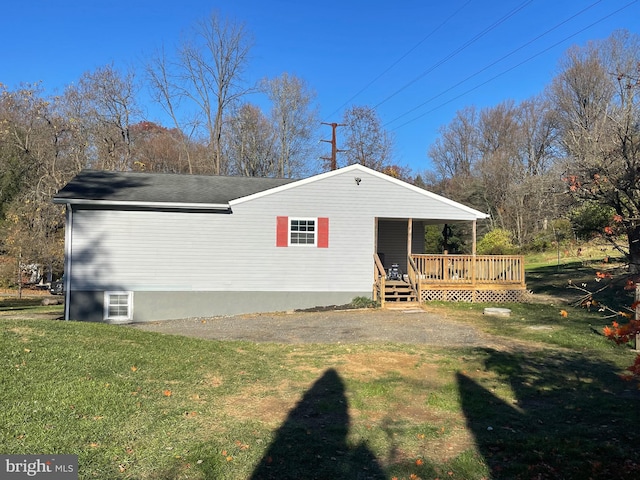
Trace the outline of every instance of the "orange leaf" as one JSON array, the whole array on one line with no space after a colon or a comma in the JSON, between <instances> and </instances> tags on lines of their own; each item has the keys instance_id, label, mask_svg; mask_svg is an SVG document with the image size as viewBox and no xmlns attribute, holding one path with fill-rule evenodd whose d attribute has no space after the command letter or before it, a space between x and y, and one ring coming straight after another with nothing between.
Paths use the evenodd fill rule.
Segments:
<instances>
[{"instance_id":1,"label":"orange leaf","mask_svg":"<svg viewBox=\"0 0 640 480\"><path fill-rule=\"evenodd\" d=\"M423 465L423 460L421 459L417 459L415 463L418 467L419 466Z\"/></svg>"},{"instance_id":2,"label":"orange leaf","mask_svg":"<svg viewBox=\"0 0 640 480\"><path fill-rule=\"evenodd\" d=\"M565 310L561 310L560 313L561 316L565 318L568 316L568 312Z\"/></svg>"},{"instance_id":3,"label":"orange leaf","mask_svg":"<svg viewBox=\"0 0 640 480\"><path fill-rule=\"evenodd\" d=\"M136 366L132 366L131 369L132 373L133 372L137 371L138 368Z\"/></svg>"},{"instance_id":4,"label":"orange leaf","mask_svg":"<svg viewBox=\"0 0 640 480\"><path fill-rule=\"evenodd\" d=\"M164 390L163 393L164 396L169 397L172 395L172 391L167 389L168 390Z\"/></svg>"}]
</instances>

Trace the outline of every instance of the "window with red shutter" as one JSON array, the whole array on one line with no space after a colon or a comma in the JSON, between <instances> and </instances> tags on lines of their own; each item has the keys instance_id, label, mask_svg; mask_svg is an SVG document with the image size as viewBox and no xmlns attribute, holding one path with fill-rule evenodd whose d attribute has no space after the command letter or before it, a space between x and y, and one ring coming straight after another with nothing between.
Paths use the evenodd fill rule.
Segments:
<instances>
[{"instance_id":1,"label":"window with red shutter","mask_svg":"<svg viewBox=\"0 0 640 480\"><path fill-rule=\"evenodd\" d=\"M319 248L328 248L329 244L329 219L325 217L313 218L291 218L284 216L277 216L276 247L301 246L315 246Z\"/></svg>"}]
</instances>

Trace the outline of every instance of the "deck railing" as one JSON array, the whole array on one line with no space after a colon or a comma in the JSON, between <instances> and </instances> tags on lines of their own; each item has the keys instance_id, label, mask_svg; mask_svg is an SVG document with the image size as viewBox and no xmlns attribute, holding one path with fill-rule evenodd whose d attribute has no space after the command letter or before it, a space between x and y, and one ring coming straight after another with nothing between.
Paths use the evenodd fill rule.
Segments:
<instances>
[{"instance_id":1,"label":"deck railing","mask_svg":"<svg viewBox=\"0 0 640 480\"><path fill-rule=\"evenodd\" d=\"M485 285L489 284L500 285L519 285L524 287L525 283L524 270L524 260L522 256L476 255L438 255L412 254L411 258L416 266L418 280L421 285L435 284L440 285Z\"/></svg>"}]
</instances>

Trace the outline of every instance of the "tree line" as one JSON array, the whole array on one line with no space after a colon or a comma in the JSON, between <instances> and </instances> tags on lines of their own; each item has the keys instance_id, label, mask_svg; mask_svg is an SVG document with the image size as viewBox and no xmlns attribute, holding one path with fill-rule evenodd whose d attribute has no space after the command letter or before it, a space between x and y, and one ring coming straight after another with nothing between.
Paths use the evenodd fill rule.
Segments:
<instances>
[{"instance_id":1,"label":"tree line","mask_svg":"<svg viewBox=\"0 0 640 480\"><path fill-rule=\"evenodd\" d=\"M506 100L495 106L479 109L471 105L458 112L450 123L441 127L437 139L427 150L434 167L421 180L432 189L491 214L487 229L506 233L516 249L536 249L569 237L585 239L597 234L608 240L628 258L632 274L640 270L640 38L626 31L616 31L609 38L570 48L562 58L555 76L539 95L520 102Z\"/></svg>"},{"instance_id":2,"label":"tree line","mask_svg":"<svg viewBox=\"0 0 640 480\"><path fill-rule=\"evenodd\" d=\"M232 22L215 13L195 25L175 51L158 50L139 71L120 71L111 64L88 72L58 95L47 95L42 84L24 84L14 90L0 84L0 239L4 262L0 276L4 283L16 283L16 270L28 265L40 265L56 276L62 272L64 219L63 208L50 202L53 195L83 168L191 174L301 178L330 168L320 160L325 147L317 141L329 133L319 120L315 91L302 79L286 73L251 84L245 79L253 39L242 23ZM437 141L425 149L433 167L417 176L396 162L393 135L384 129L377 113L372 107L351 105L342 116L340 166L358 162L427 188L492 214L486 230L506 232L517 249L545 243L550 231L565 236L568 230L583 236L608 227L608 239L627 234L631 262L640 265L640 196L635 176L640 174L638 144L640 119L638 102L640 57L638 37L627 32L615 32L609 39L570 49L563 58L558 73L542 94L519 103L509 100L490 108L468 107L458 112L450 123L441 127ZM163 111L166 125L150 121L144 109L153 106ZM152 105L140 104L143 89L149 91ZM447 239L455 243L455 231Z\"/></svg>"}]
</instances>

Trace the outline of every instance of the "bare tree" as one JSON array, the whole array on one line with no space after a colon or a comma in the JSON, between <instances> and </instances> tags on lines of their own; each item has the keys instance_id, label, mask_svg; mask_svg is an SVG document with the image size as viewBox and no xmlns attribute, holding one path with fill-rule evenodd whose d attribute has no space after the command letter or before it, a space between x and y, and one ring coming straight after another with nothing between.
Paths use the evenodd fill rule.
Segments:
<instances>
[{"instance_id":1,"label":"bare tree","mask_svg":"<svg viewBox=\"0 0 640 480\"><path fill-rule=\"evenodd\" d=\"M570 193L577 199L590 200L612 207L616 213L615 223L626 236L628 244L624 251L628 256L631 273L640 273L640 37L620 30L604 41L592 42L582 48L574 48L568 51L561 65L561 71L553 82L551 90L558 112L563 144L567 156L566 177Z\"/></svg>"},{"instance_id":2,"label":"bare tree","mask_svg":"<svg viewBox=\"0 0 640 480\"><path fill-rule=\"evenodd\" d=\"M171 120L175 129L181 131L182 135L174 137L180 146L184 157L188 166L188 174L195 174L189 146L190 141L195 131L195 126L197 125L196 116L190 120L183 120L179 112L180 98L180 89L176 84L177 80L174 80L169 70L171 66L167 58L163 49L150 60L146 66L147 78L150 84L150 89L152 97L163 109Z\"/></svg>"},{"instance_id":3,"label":"bare tree","mask_svg":"<svg viewBox=\"0 0 640 480\"><path fill-rule=\"evenodd\" d=\"M187 132L189 138L201 132L209 147L212 161L211 169L214 174L224 173L225 169L222 146L223 122L225 111L252 89L243 86L243 77L251 46L251 40L243 24L224 19L218 13L213 13L210 17L197 23L186 40L178 48L175 60L170 61L163 52L155 57L146 68L156 99L171 116L175 127ZM190 108L193 113L188 120L181 120L178 111Z\"/></svg>"},{"instance_id":4,"label":"bare tree","mask_svg":"<svg viewBox=\"0 0 640 480\"><path fill-rule=\"evenodd\" d=\"M67 90L66 95L69 107L75 110L75 121L79 122L92 148L83 151L88 156L84 159L86 165L101 169L114 170L128 170L131 166L132 146L130 127L141 116L137 101L137 88L133 72L121 73L112 66L106 66L84 74L76 85L70 86Z\"/></svg>"},{"instance_id":5,"label":"bare tree","mask_svg":"<svg viewBox=\"0 0 640 480\"><path fill-rule=\"evenodd\" d=\"M377 112L372 108L365 106L354 106L344 111L343 122L346 126L345 154L348 165L358 163L377 170L381 170L386 166L393 163L393 153L394 145L393 136L383 128Z\"/></svg>"},{"instance_id":6,"label":"bare tree","mask_svg":"<svg viewBox=\"0 0 640 480\"><path fill-rule=\"evenodd\" d=\"M317 107L314 106L315 94L302 79L283 73L280 77L262 80L262 88L267 94L272 103L271 117L277 137L278 175L284 178L305 173L305 165L314 150L313 139L318 123Z\"/></svg>"},{"instance_id":7,"label":"bare tree","mask_svg":"<svg viewBox=\"0 0 640 480\"><path fill-rule=\"evenodd\" d=\"M225 127L228 131L226 138L226 155L229 160L230 173L243 176L262 177L270 177L277 176L279 172L279 164L275 146L276 141L272 125L257 106L249 104L244 104L235 113L227 119Z\"/></svg>"},{"instance_id":8,"label":"bare tree","mask_svg":"<svg viewBox=\"0 0 640 480\"><path fill-rule=\"evenodd\" d=\"M440 127L439 132L440 136L428 150L428 155L441 179L470 176L473 169L479 160L480 154L478 147L477 112L475 107L468 107L456 113L455 117L449 125Z\"/></svg>"}]
</instances>

